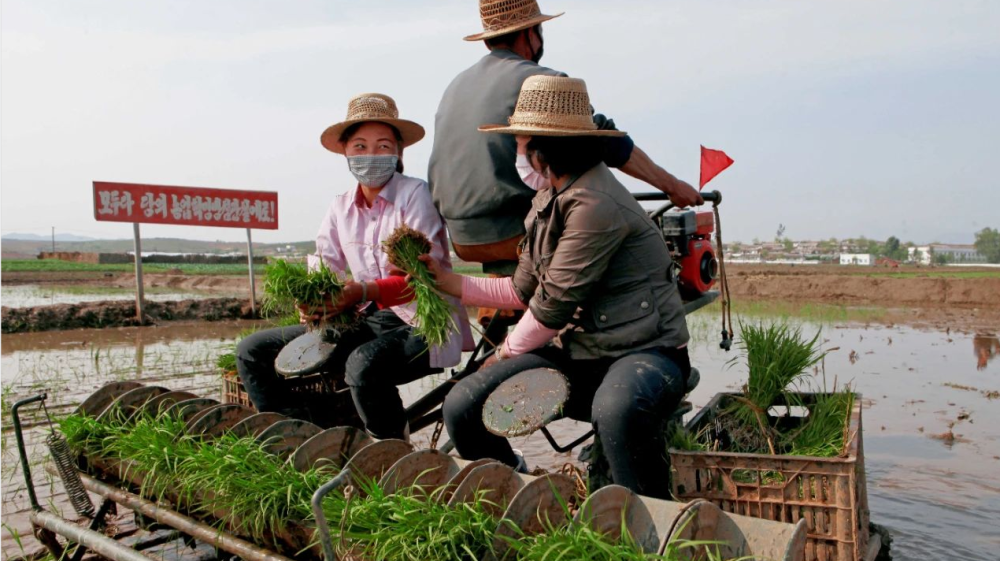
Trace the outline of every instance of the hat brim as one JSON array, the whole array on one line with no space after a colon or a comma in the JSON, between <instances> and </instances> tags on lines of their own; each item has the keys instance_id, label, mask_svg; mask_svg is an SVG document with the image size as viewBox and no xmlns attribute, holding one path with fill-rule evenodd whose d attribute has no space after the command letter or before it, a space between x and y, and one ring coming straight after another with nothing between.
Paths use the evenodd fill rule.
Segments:
<instances>
[{"instance_id":1,"label":"hat brim","mask_svg":"<svg viewBox=\"0 0 1000 561\"><path fill-rule=\"evenodd\" d=\"M540 14L537 16L510 26L487 32L482 32L462 38L466 41L480 41L489 39L529 28L544 22L562 16L564 12L552 15Z\"/></svg>"},{"instance_id":2,"label":"hat brim","mask_svg":"<svg viewBox=\"0 0 1000 561\"><path fill-rule=\"evenodd\" d=\"M346 129L355 124L369 122L379 122L392 126L398 130L402 139L401 148L407 147L421 140L425 135L425 129L420 125L412 121L400 119L355 119L343 121L330 126L321 134L321 143L326 149L338 154L344 154L344 147L340 141L340 137Z\"/></svg>"},{"instance_id":3,"label":"hat brim","mask_svg":"<svg viewBox=\"0 0 1000 561\"><path fill-rule=\"evenodd\" d=\"M628 134L624 131L599 129L591 130L569 129L546 127L533 127L521 125L516 126L500 125L484 125L477 128L481 132L533 136L572 137L592 136L597 137L622 137Z\"/></svg>"}]
</instances>

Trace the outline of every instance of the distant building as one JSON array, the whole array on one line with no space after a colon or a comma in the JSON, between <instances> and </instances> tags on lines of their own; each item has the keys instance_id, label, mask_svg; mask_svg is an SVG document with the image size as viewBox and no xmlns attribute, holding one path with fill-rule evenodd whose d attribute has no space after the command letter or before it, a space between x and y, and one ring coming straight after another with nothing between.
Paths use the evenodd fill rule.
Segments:
<instances>
[{"instance_id":1,"label":"distant building","mask_svg":"<svg viewBox=\"0 0 1000 561\"><path fill-rule=\"evenodd\" d=\"M840 265L850 265L871 266L874 262L872 254L864 253L840 253Z\"/></svg>"},{"instance_id":2,"label":"distant building","mask_svg":"<svg viewBox=\"0 0 1000 561\"><path fill-rule=\"evenodd\" d=\"M972 244L929 244L931 245L909 248L908 260L917 263L927 265L931 264L933 260L936 256L943 255L948 263L987 263L985 257L980 254Z\"/></svg>"},{"instance_id":3,"label":"distant building","mask_svg":"<svg viewBox=\"0 0 1000 561\"><path fill-rule=\"evenodd\" d=\"M932 254L930 246L908 247L908 256L907 261L915 263L927 265L931 264Z\"/></svg>"}]
</instances>

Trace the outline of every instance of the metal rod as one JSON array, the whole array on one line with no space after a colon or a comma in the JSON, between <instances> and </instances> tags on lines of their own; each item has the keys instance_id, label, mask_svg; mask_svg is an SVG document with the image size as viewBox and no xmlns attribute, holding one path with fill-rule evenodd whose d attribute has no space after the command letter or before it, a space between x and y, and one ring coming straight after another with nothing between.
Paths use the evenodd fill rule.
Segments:
<instances>
[{"instance_id":1,"label":"metal rod","mask_svg":"<svg viewBox=\"0 0 1000 561\"><path fill-rule=\"evenodd\" d=\"M256 317L255 288L254 265L253 257L251 229L246 227L248 259L250 290L250 298L251 312L254 317Z\"/></svg>"},{"instance_id":2,"label":"metal rod","mask_svg":"<svg viewBox=\"0 0 1000 561\"><path fill-rule=\"evenodd\" d=\"M180 531L197 539L249 561L292 561L288 558L264 549L169 509L163 508L139 496L103 483L85 474L81 474L81 481L86 489L103 497L108 498L134 511Z\"/></svg>"},{"instance_id":3,"label":"metal rod","mask_svg":"<svg viewBox=\"0 0 1000 561\"><path fill-rule=\"evenodd\" d=\"M487 333L480 339L463 369L456 372L448 379L437 386L405 409L407 419L411 426L416 426L420 417L430 412L443 403L445 397L450 391L455 383L477 371L481 365L479 356L490 343L491 329L487 326ZM500 317L501 310L498 309L491 320L489 326L494 326ZM429 422L433 422L437 419L433 419Z\"/></svg>"},{"instance_id":4,"label":"metal rod","mask_svg":"<svg viewBox=\"0 0 1000 561\"><path fill-rule=\"evenodd\" d=\"M702 294L693 300L684 303L684 312L686 316L714 302L720 295L719 291L713 290L714 291L709 291Z\"/></svg>"},{"instance_id":5,"label":"metal rod","mask_svg":"<svg viewBox=\"0 0 1000 561\"><path fill-rule=\"evenodd\" d=\"M327 494L343 485L347 480L350 474L350 469L345 469L338 474L335 478L318 488L311 499L311 503L317 526L326 561L337 561L336 553L333 547L332 540L329 529L329 525L322 508L322 500Z\"/></svg>"},{"instance_id":6,"label":"metal rod","mask_svg":"<svg viewBox=\"0 0 1000 561\"><path fill-rule=\"evenodd\" d=\"M33 397L24 399L17 402L13 405L11 411L13 419L13 424L17 445L31 507L35 511L40 511L41 507L38 502L31 475L30 468L24 444L23 433L19 417L19 410L21 406L37 402L44 401L47 397L46 392Z\"/></svg>"},{"instance_id":7,"label":"metal rod","mask_svg":"<svg viewBox=\"0 0 1000 561\"><path fill-rule=\"evenodd\" d=\"M62 536L102 556L115 561L147 561L151 559L132 549L121 544L99 532L93 531L76 525L54 514L40 510L30 514L32 524L53 532Z\"/></svg>"},{"instance_id":8,"label":"metal rod","mask_svg":"<svg viewBox=\"0 0 1000 561\"><path fill-rule=\"evenodd\" d=\"M566 446L560 446L554 439L554 438L545 426L544 426L539 429L543 434L550 445L554 450L560 453L564 453L569 451L590 438L595 434L595 431L592 429Z\"/></svg>"},{"instance_id":9,"label":"metal rod","mask_svg":"<svg viewBox=\"0 0 1000 561\"><path fill-rule=\"evenodd\" d=\"M104 499L101 504L98 511L92 520L88 528L90 531L97 531L104 527L104 520L115 504L111 499ZM87 550L86 546L80 545L79 544L70 561L81 561Z\"/></svg>"},{"instance_id":10,"label":"metal rod","mask_svg":"<svg viewBox=\"0 0 1000 561\"><path fill-rule=\"evenodd\" d=\"M144 315L143 311L144 287L142 272L142 261L141 248L140 227L138 222L133 223L134 241L134 252L136 283L136 316L139 323L143 324Z\"/></svg>"}]
</instances>

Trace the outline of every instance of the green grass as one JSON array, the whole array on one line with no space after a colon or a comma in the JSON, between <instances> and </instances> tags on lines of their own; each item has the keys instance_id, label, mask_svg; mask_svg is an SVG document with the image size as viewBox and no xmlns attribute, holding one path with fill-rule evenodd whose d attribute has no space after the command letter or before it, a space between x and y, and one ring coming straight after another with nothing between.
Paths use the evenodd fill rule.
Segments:
<instances>
[{"instance_id":1,"label":"green grass","mask_svg":"<svg viewBox=\"0 0 1000 561\"><path fill-rule=\"evenodd\" d=\"M863 307L782 301L736 299L732 305L733 315L756 318L800 319L822 324L845 322L879 322L888 316L890 309L881 307ZM717 301L694 313L694 317L709 316L718 319L721 303Z\"/></svg>"},{"instance_id":2,"label":"green grass","mask_svg":"<svg viewBox=\"0 0 1000 561\"><path fill-rule=\"evenodd\" d=\"M128 273L134 271L134 264L98 264L82 263L54 260L15 260L5 259L0 264L0 269L3 273L14 272L84 272L107 273ZM167 273L173 271L180 270L182 274L205 275L247 275L247 264L170 264L156 263L143 265L143 271L149 273ZM254 264L255 274L262 274L265 266L261 264Z\"/></svg>"},{"instance_id":3,"label":"green grass","mask_svg":"<svg viewBox=\"0 0 1000 561\"><path fill-rule=\"evenodd\" d=\"M857 276L874 276L888 278L897 278L901 279L918 278L944 278L967 279L1000 278L1000 269L996 270L988 271L939 270L931 270L926 272L904 271L889 271L883 272L877 271L855 272L848 273Z\"/></svg>"}]
</instances>

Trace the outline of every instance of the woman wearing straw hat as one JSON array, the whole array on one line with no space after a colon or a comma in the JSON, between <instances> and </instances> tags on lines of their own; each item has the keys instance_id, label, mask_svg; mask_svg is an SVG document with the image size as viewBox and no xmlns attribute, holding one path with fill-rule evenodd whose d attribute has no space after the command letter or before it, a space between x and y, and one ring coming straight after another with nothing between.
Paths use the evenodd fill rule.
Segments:
<instances>
[{"instance_id":1,"label":"woman wearing straw hat","mask_svg":"<svg viewBox=\"0 0 1000 561\"><path fill-rule=\"evenodd\" d=\"M625 133L598 129L592 121L586 87L582 79L536 76L526 79L508 125L485 125L479 131L529 137L526 147L532 169L544 177L525 222L526 234L513 278L475 278L458 275L438 265L430 255L422 257L435 271L439 288L468 304L527 309L523 318L481 371L460 381L445 399L444 416L447 429L461 455L467 459L494 458L513 466L523 464L505 439L487 432L481 418L486 397L505 380L527 369L555 368L567 375L572 388L566 414L593 421L615 482L645 495L666 497L669 491L662 426L681 400L690 368L687 352L688 333L681 300L670 274L671 260L658 228L602 161L601 138ZM558 345L547 344L558 335Z\"/></svg>"},{"instance_id":2,"label":"woman wearing straw hat","mask_svg":"<svg viewBox=\"0 0 1000 561\"><path fill-rule=\"evenodd\" d=\"M402 151L425 136L423 127L411 121L400 119L393 98L375 93L356 96L349 103L347 119L328 127L321 136L321 144L332 152L344 155L356 182L346 192L334 198L322 222L316 240L316 254L309 256L309 267L316 267L321 260L338 273L350 271L354 279L346 284L342 298L309 317L301 309L302 323L338 313L353 305L365 319L358 329L344 333L323 371L337 375L343 372L360 416L369 432L378 438L405 438L406 416L396 386L419 378L437 369L457 364L463 348L471 347L472 339L467 320L456 308L452 321L461 328L445 345L430 347L411 331L416 311L404 277L391 274L389 262L380 243L403 223L425 234L432 243L431 255L450 271L450 263L444 226L431 201L426 182L403 174ZM246 337L237 348L238 370L249 395L259 411L278 411L315 416L322 411L302 411L279 381L273 362L283 346L306 330L301 326L266 330Z\"/></svg>"}]
</instances>

